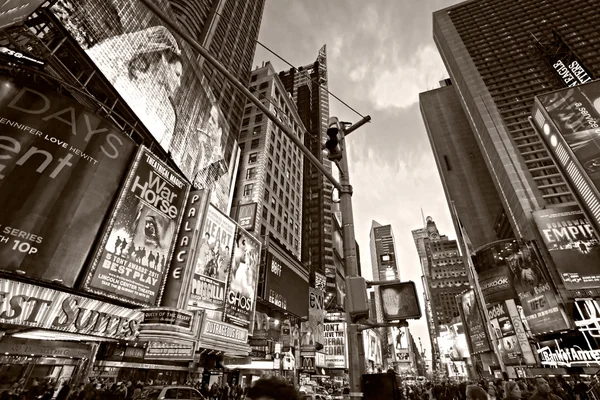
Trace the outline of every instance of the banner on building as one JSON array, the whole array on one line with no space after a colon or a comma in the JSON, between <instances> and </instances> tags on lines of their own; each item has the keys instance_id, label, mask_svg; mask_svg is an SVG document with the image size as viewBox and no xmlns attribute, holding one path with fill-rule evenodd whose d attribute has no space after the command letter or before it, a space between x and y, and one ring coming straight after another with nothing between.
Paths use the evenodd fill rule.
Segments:
<instances>
[{"instance_id":1,"label":"banner on building","mask_svg":"<svg viewBox=\"0 0 600 400\"><path fill-rule=\"evenodd\" d=\"M247 204L239 205L237 209L237 221L242 228L248 231L253 231L255 227L256 213L257 207L257 203L251 203Z\"/></svg>"},{"instance_id":2,"label":"banner on building","mask_svg":"<svg viewBox=\"0 0 600 400\"><path fill-rule=\"evenodd\" d=\"M265 286L266 300L270 303L278 307L288 311L299 317L305 317L308 315L309 293L308 273L303 273L301 269L301 264L290 260L284 261L287 257L281 256L274 244L270 244L267 252L265 276Z\"/></svg>"},{"instance_id":3,"label":"banner on building","mask_svg":"<svg viewBox=\"0 0 600 400\"><path fill-rule=\"evenodd\" d=\"M226 285L230 270L234 248L236 225L232 220L212 205L208 206L198 241L189 303L190 309L205 309L210 317L214 319L222 319L225 305Z\"/></svg>"},{"instance_id":4,"label":"banner on building","mask_svg":"<svg viewBox=\"0 0 600 400\"><path fill-rule=\"evenodd\" d=\"M535 365L537 362L527 336L527 330L521 317L517 306L514 300L506 300L504 303L510 319L514 333L521 350L522 360L521 358L522 364Z\"/></svg>"},{"instance_id":5,"label":"banner on building","mask_svg":"<svg viewBox=\"0 0 600 400\"><path fill-rule=\"evenodd\" d=\"M555 159L557 165L571 185L574 193L581 207L586 210L590 221L597 231L600 227L600 91L600 81L594 81L590 83L542 95L536 97L532 113L534 123L538 129L540 136Z\"/></svg>"},{"instance_id":6,"label":"banner on building","mask_svg":"<svg viewBox=\"0 0 600 400\"><path fill-rule=\"evenodd\" d=\"M310 287L309 289L308 310L308 321L301 323L301 344L302 348L316 348L317 344L324 344L324 318L325 316L324 291Z\"/></svg>"},{"instance_id":7,"label":"banner on building","mask_svg":"<svg viewBox=\"0 0 600 400\"><path fill-rule=\"evenodd\" d=\"M500 351L503 361L507 365L519 365L522 355L522 351L513 326L512 321L508 313L505 303L502 302L491 305L488 309L489 318L492 330L499 344Z\"/></svg>"},{"instance_id":8,"label":"banner on building","mask_svg":"<svg viewBox=\"0 0 600 400\"><path fill-rule=\"evenodd\" d=\"M582 211L578 206L566 206L532 212L533 216L545 244L553 260L559 274L567 290L574 290L596 288L600 285L600 246L597 237Z\"/></svg>"},{"instance_id":9,"label":"banner on building","mask_svg":"<svg viewBox=\"0 0 600 400\"><path fill-rule=\"evenodd\" d=\"M189 297L189 293L186 293L188 284L194 275L195 260L194 255L197 254L200 226L204 218L206 210L208 195L207 190L192 190L188 197L187 205L176 244L162 301L162 306L178 308L187 308L186 302Z\"/></svg>"},{"instance_id":10,"label":"banner on building","mask_svg":"<svg viewBox=\"0 0 600 400\"><path fill-rule=\"evenodd\" d=\"M517 297L511 275L505 260L502 256L494 251L490 248L485 248L484 250L478 251L475 257L477 261L484 257L494 256L495 265L491 268L478 273L478 279L486 305L489 305L509 299L513 299ZM489 253L484 255L483 252Z\"/></svg>"},{"instance_id":11,"label":"banner on building","mask_svg":"<svg viewBox=\"0 0 600 400\"><path fill-rule=\"evenodd\" d=\"M343 369L348 368L347 359L346 327L346 322L336 322L332 323L324 323L324 345L326 368L339 368Z\"/></svg>"},{"instance_id":12,"label":"banner on building","mask_svg":"<svg viewBox=\"0 0 600 400\"><path fill-rule=\"evenodd\" d=\"M197 66L196 52L177 37L138 0L97 1L59 0L50 9L128 106L188 179L195 187L210 190L212 203L224 212L228 211L231 180L237 159L237 146L232 133L204 77ZM176 19L167 2L157 2L171 18Z\"/></svg>"},{"instance_id":13,"label":"banner on building","mask_svg":"<svg viewBox=\"0 0 600 400\"><path fill-rule=\"evenodd\" d=\"M561 336L560 340L556 340L552 342L544 342L537 350L542 365L548 367L575 367L579 366L584 367L589 366L600 367L600 347L597 339L600 337L600 329L598 321L600 321L600 304L597 299L583 299L574 301L574 321L578 332Z\"/></svg>"},{"instance_id":14,"label":"banner on building","mask_svg":"<svg viewBox=\"0 0 600 400\"><path fill-rule=\"evenodd\" d=\"M255 309L256 289L259 274L260 254L261 246L260 242L240 227L237 227L233 246L234 246L233 256L226 293L225 312L224 321L228 323L248 329L251 333L252 325L251 323Z\"/></svg>"},{"instance_id":15,"label":"banner on building","mask_svg":"<svg viewBox=\"0 0 600 400\"><path fill-rule=\"evenodd\" d=\"M532 334L536 335L564 330L569 328L565 315L558 303L554 289L550 285L548 276L544 273L545 266L538 256L534 242L529 242L521 246L515 243L511 246L512 254L506 254L506 259L511 272L523 311Z\"/></svg>"},{"instance_id":16,"label":"banner on building","mask_svg":"<svg viewBox=\"0 0 600 400\"><path fill-rule=\"evenodd\" d=\"M183 215L190 184L168 167L146 148L141 147L136 157L101 240L84 283L84 289L90 292L138 305L158 305L162 294L178 232Z\"/></svg>"},{"instance_id":17,"label":"banner on building","mask_svg":"<svg viewBox=\"0 0 600 400\"><path fill-rule=\"evenodd\" d=\"M376 333L372 330L367 330L363 332L363 338L365 353L365 358L367 365L370 360L375 366L379 366L383 365L383 360L382 356L381 343Z\"/></svg>"},{"instance_id":18,"label":"banner on building","mask_svg":"<svg viewBox=\"0 0 600 400\"><path fill-rule=\"evenodd\" d=\"M489 351L490 347L485 327L481 317L478 303L475 297L474 291L471 290L456 298L460 299L459 309L462 315L468 338L471 345L471 353L476 354Z\"/></svg>"},{"instance_id":19,"label":"banner on building","mask_svg":"<svg viewBox=\"0 0 600 400\"><path fill-rule=\"evenodd\" d=\"M0 76L0 179L0 270L35 279L58 282L67 287L73 287L93 247L135 151L135 143L106 120L86 110L84 106L69 98L53 92L22 86L11 78Z\"/></svg>"}]
</instances>

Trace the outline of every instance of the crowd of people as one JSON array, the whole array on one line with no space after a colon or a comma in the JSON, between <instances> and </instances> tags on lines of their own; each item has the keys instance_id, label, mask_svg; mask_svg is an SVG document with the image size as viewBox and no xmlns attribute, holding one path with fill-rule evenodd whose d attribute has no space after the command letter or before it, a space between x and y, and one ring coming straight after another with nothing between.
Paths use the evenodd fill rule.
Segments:
<instances>
[{"instance_id":1,"label":"crowd of people","mask_svg":"<svg viewBox=\"0 0 600 400\"><path fill-rule=\"evenodd\" d=\"M430 382L404 385L400 388L400 397L409 400L591 400L589 391L590 387L580 379L568 380L560 377L546 379L541 377L533 378L523 378L515 380L505 381L500 379L493 381L465 382L457 383L445 382L434 384Z\"/></svg>"}]
</instances>

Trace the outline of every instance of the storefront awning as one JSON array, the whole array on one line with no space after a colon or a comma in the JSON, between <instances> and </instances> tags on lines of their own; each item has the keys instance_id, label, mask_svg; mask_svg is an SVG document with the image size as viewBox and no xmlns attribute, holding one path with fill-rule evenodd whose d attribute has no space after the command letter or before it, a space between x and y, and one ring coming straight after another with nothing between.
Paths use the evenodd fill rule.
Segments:
<instances>
[{"instance_id":1,"label":"storefront awning","mask_svg":"<svg viewBox=\"0 0 600 400\"><path fill-rule=\"evenodd\" d=\"M89 341L98 342L102 341L111 342L117 342L117 340L109 338L96 336L85 335L81 334L57 331L53 331L41 329L30 329L10 335L16 338L26 339L47 340L54 341L58 340L65 341L76 341L80 342Z\"/></svg>"},{"instance_id":2,"label":"storefront awning","mask_svg":"<svg viewBox=\"0 0 600 400\"><path fill-rule=\"evenodd\" d=\"M249 356L251 349L248 344L243 344L228 342L224 340L214 339L207 337L202 337L199 342L199 347L213 350L217 351L222 352L226 355L235 356Z\"/></svg>"}]
</instances>

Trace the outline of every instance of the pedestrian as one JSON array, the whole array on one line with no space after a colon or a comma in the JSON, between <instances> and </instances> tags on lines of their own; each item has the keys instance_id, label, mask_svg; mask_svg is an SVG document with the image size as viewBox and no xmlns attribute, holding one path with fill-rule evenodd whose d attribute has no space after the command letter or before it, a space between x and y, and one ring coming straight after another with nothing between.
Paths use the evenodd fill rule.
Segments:
<instances>
[{"instance_id":1,"label":"pedestrian","mask_svg":"<svg viewBox=\"0 0 600 400\"><path fill-rule=\"evenodd\" d=\"M509 382L506 382L504 387L504 391L506 395L505 399L508 400L519 400L523 397L522 396L521 390L517 382L511 381L507 381Z\"/></svg>"},{"instance_id":2,"label":"pedestrian","mask_svg":"<svg viewBox=\"0 0 600 400\"><path fill-rule=\"evenodd\" d=\"M467 400L488 400L488 396L486 392L482 387L475 385L468 385L465 392Z\"/></svg>"},{"instance_id":3,"label":"pedestrian","mask_svg":"<svg viewBox=\"0 0 600 400\"><path fill-rule=\"evenodd\" d=\"M546 379L539 377L535 379L535 386L536 384L535 390L533 394L529 400L561 400L560 397L552 393L552 390Z\"/></svg>"},{"instance_id":4,"label":"pedestrian","mask_svg":"<svg viewBox=\"0 0 600 400\"><path fill-rule=\"evenodd\" d=\"M264 379L265 378L257 380L252 387L248 391L246 398L248 400L300 400L297 392L295 388L292 384L289 384L282 380L277 378L272 378Z\"/></svg>"},{"instance_id":5,"label":"pedestrian","mask_svg":"<svg viewBox=\"0 0 600 400\"><path fill-rule=\"evenodd\" d=\"M63 384L58 393L56 397L56 400L66 400L69 396L71 389L69 380L66 380Z\"/></svg>"}]
</instances>

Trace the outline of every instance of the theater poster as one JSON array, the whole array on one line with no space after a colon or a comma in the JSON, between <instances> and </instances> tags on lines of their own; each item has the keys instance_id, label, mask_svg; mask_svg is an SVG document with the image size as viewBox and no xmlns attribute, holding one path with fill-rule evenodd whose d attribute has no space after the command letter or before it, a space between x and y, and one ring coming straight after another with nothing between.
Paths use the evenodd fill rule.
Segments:
<instances>
[{"instance_id":1,"label":"theater poster","mask_svg":"<svg viewBox=\"0 0 600 400\"><path fill-rule=\"evenodd\" d=\"M96 115L72 99L40 86L29 87L8 77L0 76L0 270L13 274L38 280L52 281L68 287L74 286L90 255L135 152L136 144L106 120Z\"/></svg>"},{"instance_id":2,"label":"theater poster","mask_svg":"<svg viewBox=\"0 0 600 400\"><path fill-rule=\"evenodd\" d=\"M600 286L600 247L598 239L584 214L578 206L567 206L535 211L533 216L539 231L567 290L591 289Z\"/></svg>"},{"instance_id":3,"label":"theater poster","mask_svg":"<svg viewBox=\"0 0 600 400\"><path fill-rule=\"evenodd\" d=\"M183 215L190 186L182 177L163 163L147 149L142 147L137 155L118 200L84 283L84 290L137 305L158 305L162 294L178 232Z\"/></svg>"},{"instance_id":4,"label":"theater poster","mask_svg":"<svg viewBox=\"0 0 600 400\"><path fill-rule=\"evenodd\" d=\"M252 327L251 323L255 309L256 291L259 271L261 243L238 225L235 236L233 255L226 293L224 322L246 328L250 331Z\"/></svg>"},{"instance_id":5,"label":"theater poster","mask_svg":"<svg viewBox=\"0 0 600 400\"><path fill-rule=\"evenodd\" d=\"M226 285L229 274L234 247L234 241L236 229L236 225L229 217L222 213L213 205L209 205L206 214L199 236L194 267L194 272L188 305L189 309L205 309L208 316L215 320L222 320L225 305Z\"/></svg>"}]
</instances>

